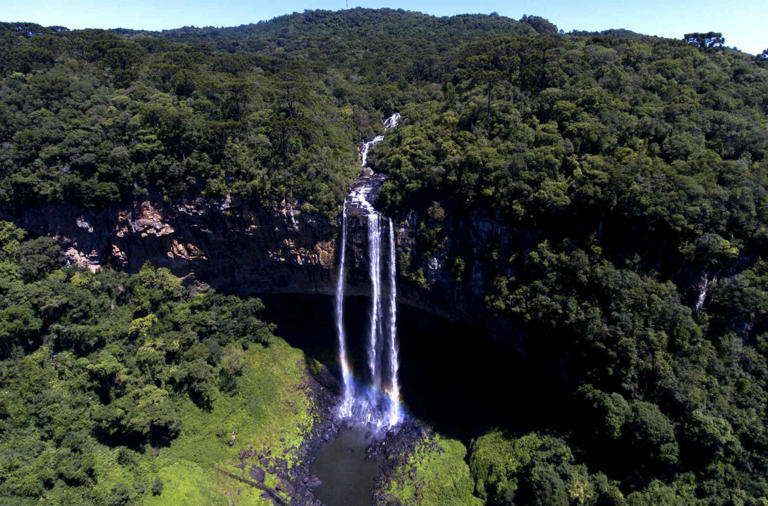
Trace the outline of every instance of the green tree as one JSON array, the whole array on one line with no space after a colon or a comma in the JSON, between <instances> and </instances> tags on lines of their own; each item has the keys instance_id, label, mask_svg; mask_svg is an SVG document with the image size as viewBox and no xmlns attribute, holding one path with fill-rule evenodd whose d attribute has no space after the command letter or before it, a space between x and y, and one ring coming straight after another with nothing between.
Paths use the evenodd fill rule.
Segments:
<instances>
[{"instance_id":1,"label":"green tree","mask_svg":"<svg viewBox=\"0 0 768 506\"><path fill-rule=\"evenodd\" d=\"M725 39L720 32L708 32L704 33L698 32L693 33L688 33L683 36L683 40L687 43L702 48L721 48L725 42Z\"/></svg>"}]
</instances>

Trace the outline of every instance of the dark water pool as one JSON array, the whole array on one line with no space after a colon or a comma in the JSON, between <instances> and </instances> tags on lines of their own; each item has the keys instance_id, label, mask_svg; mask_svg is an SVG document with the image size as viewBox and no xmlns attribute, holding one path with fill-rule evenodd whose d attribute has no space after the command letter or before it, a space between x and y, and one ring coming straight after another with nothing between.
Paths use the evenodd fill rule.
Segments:
<instances>
[{"instance_id":1,"label":"dark water pool","mask_svg":"<svg viewBox=\"0 0 768 506\"><path fill-rule=\"evenodd\" d=\"M379 465L374 461L366 459L366 448L370 442L363 431L359 429L349 429L339 435L320 450L315 460L310 467L310 471L322 481L322 485L316 489L315 494L326 506L370 505L373 483L379 471Z\"/></svg>"},{"instance_id":2,"label":"dark water pool","mask_svg":"<svg viewBox=\"0 0 768 506\"><path fill-rule=\"evenodd\" d=\"M566 404L563 397L558 352L544 340L530 342L527 357L517 356L513 350L464 325L434 317L420 310L400 304L398 308L398 330L400 345L400 370L401 394L407 413L446 436L460 439L466 446L475 438L495 427L514 431L527 432L536 428L549 427L564 416L562 410ZM337 340L332 297L316 295L266 295L261 297L267 307L265 318L278 324L277 334L312 357L327 365L338 375ZM365 347L367 342L370 299L362 297L346 297L345 302L345 322L348 350L358 377L366 377Z\"/></svg>"}]
</instances>

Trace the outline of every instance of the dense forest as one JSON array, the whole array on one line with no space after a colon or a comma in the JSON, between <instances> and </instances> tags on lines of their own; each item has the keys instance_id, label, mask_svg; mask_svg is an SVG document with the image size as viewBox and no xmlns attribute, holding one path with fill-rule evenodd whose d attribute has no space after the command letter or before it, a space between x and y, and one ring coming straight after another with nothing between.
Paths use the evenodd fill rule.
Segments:
<instances>
[{"instance_id":1,"label":"dense forest","mask_svg":"<svg viewBox=\"0 0 768 506\"><path fill-rule=\"evenodd\" d=\"M244 428L238 434L255 442L254 431L269 433L269 427L251 421L258 413L249 397L258 393L260 409L271 410L301 383L295 355L284 356L287 346L272 334L273 326L257 319L264 307L259 300L220 295L205 287L186 287L166 269L157 269L148 264L134 275L108 270L97 273L64 265L61 249L50 237L29 238L10 222L0 222L0 261L2 305L0 309L0 382L3 391L0 400L0 465L1 501L11 504L127 504L156 497L158 504L179 503L184 481L193 478L197 463L188 446L194 445L213 455L223 452L233 427ZM287 422L306 422L307 407ZM266 381L262 376L274 375L273 366L287 371ZM179 471L173 467L181 461L192 467ZM222 425L222 411L230 418Z\"/></svg>"},{"instance_id":2,"label":"dense forest","mask_svg":"<svg viewBox=\"0 0 768 506\"><path fill-rule=\"evenodd\" d=\"M517 504L762 504L768 500L768 97L768 60L688 37L673 41L624 31L559 33L556 26L534 15L517 21L495 15L440 18L402 11L353 9L339 12L312 11L236 28L186 28L161 32L80 30L15 23L0 23L0 218L0 294L0 501L62 503L83 502L124 504L163 495L163 480L146 455L185 440L185 426L222 403L240 399L248 361L283 348L260 302L183 284L166 270L147 265L133 275L106 269L95 274L66 265L53 239L32 236L10 223L25 210L53 201L92 207L120 206L149 196L171 202L236 195L256 206L273 207L285 200L300 202L304 211L334 219L359 169L358 144L380 130L381 119L398 110L403 121L369 156L374 170L387 175L376 205L418 229L417 256L400 255L400 277L428 292L423 260L440 255L457 282L473 283L478 262L494 274L482 282L484 315L513 325L531 349L548 350L559 365L568 417L527 432L501 426L450 452L470 468L445 496L404 497L402 502ZM479 216L498 224L505 232L478 249L457 240L452 231ZM537 388L510 384L498 388Z\"/></svg>"}]
</instances>

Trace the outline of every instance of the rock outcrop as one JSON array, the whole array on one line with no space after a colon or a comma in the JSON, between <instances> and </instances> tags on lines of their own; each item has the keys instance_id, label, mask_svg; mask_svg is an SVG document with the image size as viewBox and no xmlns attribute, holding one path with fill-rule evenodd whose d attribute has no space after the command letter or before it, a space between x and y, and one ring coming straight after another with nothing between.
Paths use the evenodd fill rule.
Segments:
<instances>
[{"instance_id":1,"label":"rock outcrop","mask_svg":"<svg viewBox=\"0 0 768 506\"><path fill-rule=\"evenodd\" d=\"M322 216L302 212L298 207L284 204L276 209L253 208L247 204L227 198L221 202L212 202L201 199L182 204L166 204L151 200L140 201L125 209L111 208L95 209L78 207L67 204L51 204L27 211L15 220L24 228L33 233L51 236L60 243L70 262L94 270L106 265L135 272L147 261L169 268L179 276L199 279L225 291L236 292L308 292L331 293L335 266L336 226Z\"/></svg>"}]
</instances>

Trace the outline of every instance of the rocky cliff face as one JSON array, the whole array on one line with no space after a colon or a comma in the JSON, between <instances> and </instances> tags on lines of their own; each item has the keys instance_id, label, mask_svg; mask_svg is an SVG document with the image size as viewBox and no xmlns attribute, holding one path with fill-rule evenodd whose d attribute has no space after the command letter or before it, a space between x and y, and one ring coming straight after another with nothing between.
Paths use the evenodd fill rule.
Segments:
<instances>
[{"instance_id":1,"label":"rocky cliff face","mask_svg":"<svg viewBox=\"0 0 768 506\"><path fill-rule=\"evenodd\" d=\"M66 204L52 204L27 211L14 221L33 233L51 236L61 244L70 262L95 270L107 265L135 273L147 261L166 267L189 282L196 280L208 283L221 291L245 294L274 293L334 293L338 262L337 253L338 225L319 215L302 212L299 203L286 203L275 209L255 208L246 203L228 198L217 202L200 199L186 203L168 204L152 200L138 201L126 208L89 209ZM446 227L448 240L436 251L424 252L419 247L418 215L414 214L396 224L398 251L410 265L424 272L426 284L399 278L398 290L400 301L446 318L474 323L486 323L483 310L484 291L491 274L484 261L484 245L495 243L509 250L513 245L511 232L494 220L479 215L451 221ZM347 295L369 296L367 222L362 216L349 220ZM448 266L449 252L462 251L469 264L460 278Z\"/></svg>"},{"instance_id":2,"label":"rocky cliff face","mask_svg":"<svg viewBox=\"0 0 768 506\"><path fill-rule=\"evenodd\" d=\"M494 279L500 275L510 276L516 274L502 268L513 254L526 254L536 242L532 232L511 227L497 217L479 212L457 213L447 218L443 224L444 238L437 247L425 247L419 230L420 214L414 211L398 227L398 245L410 272L419 271L424 275L418 283L412 279L401 283L399 292L403 301L439 316L468 323L472 327L519 348L524 337L520 334L520 330L504 319L494 317L487 309L485 299ZM458 268L457 260L462 262Z\"/></svg>"},{"instance_id":3,"label":"rocky cliff face","mask_svg":"<svg viewBox=\"0 0 768 506\"><path fill-rule=\"evenodd\" d=\"M107 265L136 272L146 261L169 268L179 276L198 279L226 291L257 292L261 291L330 292L334 275L336 226L320 216L304 213L287 203L277 209L255 209L244 203L227 199L221 202L199 200L182 204L165 204L149 200L136 202L128 208L86 209L65 204L53 204L27 211L17 221L24 228L34 233L48 235L60 242L70 262L95 270Z\"/></svg>"}]
</instances>

